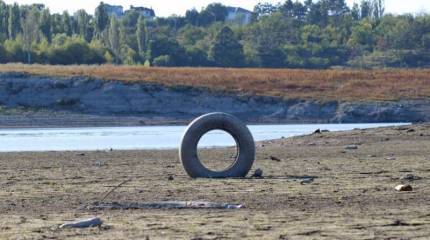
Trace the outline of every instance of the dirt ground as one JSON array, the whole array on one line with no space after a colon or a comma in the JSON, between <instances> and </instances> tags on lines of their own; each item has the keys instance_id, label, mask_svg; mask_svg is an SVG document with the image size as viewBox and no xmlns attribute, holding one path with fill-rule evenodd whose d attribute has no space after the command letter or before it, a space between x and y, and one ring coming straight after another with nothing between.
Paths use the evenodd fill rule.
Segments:
<instances>
[{"instance_id":1,"label":"dirt ground","mask_svg":"<svg viewBox=\"0 0 430 240\"><path fill-rule=\"evenodd\" d=\"M179 161L177 151L60 152L30 153L0 153L0 239L430 239L430 125L416 125L405 127L385 128L334 133L325 133L261 143L257 143L258 147L255 167L264 170L264 179L251 178L227 180L192 180L185 173ZM247 208L236 210L113 210L100 211L78 210L82 205L100 200L108 190L129 178L133 179L114 192L104 201L125 203L170 200L201 200L223 203L244 204ZM105 224L100 228L58 230L58 226L64 222L94 216L101 217ZM393 187L402 183L412 184L413 192L396 192ZM400 179L409 173L421 179L411 181ZM346 150L345 145L357 145L358 149Z\"/></svg>"}]
</instances>

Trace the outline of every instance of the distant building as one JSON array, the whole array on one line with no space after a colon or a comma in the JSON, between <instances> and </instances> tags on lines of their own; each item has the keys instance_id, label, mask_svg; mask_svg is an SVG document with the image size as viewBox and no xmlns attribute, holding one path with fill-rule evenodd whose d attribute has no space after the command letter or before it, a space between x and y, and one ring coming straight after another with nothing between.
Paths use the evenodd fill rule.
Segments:
<instances>
[{"instance_id":1,"label":"distant building","mask_svg":"<svg viewBox=\"0 0 430 240\"><path fill-rule=\"evenodd\" d=\"M117 15L115 16L120 17L124 15L124 11L122 6L118 5L114 5L104 4L104 8L108 15Z\"/></svg>"},{"instance_id":2,"label":"distant building","mask_svg":"<svg viewBox=\"0 0 430 240\"><path fill-rule=\"evenodd\" d=\"M155 18L155 11L153 9L144 7L136 7L132 5L130 7L130 11L135 11L139 13L141 15L146 18L151 19Z\"/></svg>"},{"instance_id":3,"label":"distant building","mask_svg":"<svg viewBox=\"0 0 430 240\"><path fill-rule=\"evenodd\" d=\"M253 12L239 7L227 7L227 14L226 21L235 22L241 25L246 25L251 23L253 14L255 14Z\"/></svg>"}]
</instances>

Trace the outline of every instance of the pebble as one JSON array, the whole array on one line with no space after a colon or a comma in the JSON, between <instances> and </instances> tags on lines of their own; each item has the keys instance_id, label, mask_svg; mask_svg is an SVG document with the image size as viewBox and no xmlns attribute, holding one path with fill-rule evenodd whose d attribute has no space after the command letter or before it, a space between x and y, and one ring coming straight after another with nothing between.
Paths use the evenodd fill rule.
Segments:
<instances>
[{"instance_id":1,"label":"pebble","mask_svg":"<svg viewBox=\"0 0 430 240\"><path fill-rule=\"evenodd\" d=\"M391 157L387 157L386 160L396 160L396 157L392 156Z\"/></svg>"},{"instance_id":2,"label":"pebble","mask_svg":"<svg viewBox=\"0 0 430 240\"><path fill-rule=\"evenodd\" d=\"M259 168L258 169L257 168L251 177L258 178L262 178L263 176L263 170Z\"/></svg>"},{"instance_id":3,"label":"pebble","mask_svg":"<svg viewBox=\"0 0 430 240\"><path fill-rule=\"evenodd\" d=\"M422 179L421 177L411 174L406 174L406 175L400 178L400 180L414 181Z\"/></svg>"},{"instance_id":4,"label":"pebble","mask_svg":"<svg viewBox=\"0 0 430 240\"><path fill-rule=\"evenodd\" d=\"M395 190L402 192L407 191L413 191L413 189L411 185L399 185L395 187Z\"/></svg>"},{"instance_id":5,"label":"pebble","mask_svg":"<svg viewBox=\"0 0 430 240\"><path fill-rule=\"evenodd\" d=\"M312 183L314 180L313 178L307 178L309 179L305 179L300 182L301 185L308 184Z\"/></svg>"},{"instance_id":6,"label":"pebble","mask_svg":"<svg viewBox=\"0 0 430 240\"><path fill-rule=\"evenodd\" d=\"M278 162L281 162L281 159L275 156L270 156L270 158L269 156L270 160Z\"/></svg>"},{"instance_id":7,"label":"pebble","mask_svg":"<svg viewBox=\"0 0 430 240\"><path fill-rule=\"evenodd\" d=\"M169 181L173 181L174 179L174 177L170 175L168 178Z\"/></svg>"},{"instance_id":8,"label":"pebble","mask_svg":"<svg viewBox=\"0 0 430 240\"><path fill-rule=\"evenodd\" d=\"M356 145L349 145L345 147L345 149L350 150L354 150L358 149L358 146Z\"/></svg>"}]
</instances>

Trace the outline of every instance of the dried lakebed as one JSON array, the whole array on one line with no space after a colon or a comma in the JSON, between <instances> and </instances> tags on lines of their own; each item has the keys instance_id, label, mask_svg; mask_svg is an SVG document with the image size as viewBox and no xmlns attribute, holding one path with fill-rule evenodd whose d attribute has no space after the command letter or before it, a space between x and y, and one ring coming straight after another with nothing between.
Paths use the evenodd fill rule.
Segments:
<instances>
[{"instance_id":1,"label":"dried lakebed","mask_svg":"<svg viewBox=\"0 0 430 240\"><path fill-rule=\"evenodd\" d=\"M179 161L177 151L50 152L30 153L0 153L0 239L83 239L218 239L222 238L233 239L430 239L430 124L338 132L324 133L258 143L255 168L263 169L263 178L211 180L191 180L185 173ZM166 201L205 201L219 203L243 204L246 208L231 210L187 209L157 210L145 209L123 210L83 210L81 206L99 201L111 189L127 179L132 179L110 194L104 202L121 204ZM104 222L101 228L58 230L58 226L65 222L99 216ZM394 189L398 184L409 184L414 187L412 192L399 192ZM216 158L224 153L223 149L213 149L211 155ZM357 149L345 149L354 144Z\"/></svg>"}]
</instances>

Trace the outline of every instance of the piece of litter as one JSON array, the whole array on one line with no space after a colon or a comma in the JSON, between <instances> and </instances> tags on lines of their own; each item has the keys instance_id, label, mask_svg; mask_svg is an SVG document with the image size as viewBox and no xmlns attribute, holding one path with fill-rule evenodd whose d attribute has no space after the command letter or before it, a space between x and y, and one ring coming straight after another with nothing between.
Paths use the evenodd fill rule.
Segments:
<instances>
[{"instance_id":1,"label":"piece of litter","mask_svg":"<svg viewBox=\"0 0 430 240\"><path fill-rule=\"evenodd\" d=\"M103 222L100 218L96 217L92 218L86 219L76 221L76 222L65 223L58 227L61 229L66 228L82 228L97 227L101 226L103 223Z\"/></svg>"},{"instance_id":2,"label":"piece of litter","mask_svg":"<svg viewBox=\"0 0 430 240\"><path fill-rule=\"evenodd\" d=\"M244 205L228 205L227 204L226 209L239 209L244 208Z\"/></svg>"},{"instance_id":3,"label":"piece of litter","mask_svg":"<svg viewBox=\"0 0 430 240\"><path fill-rule=\"evenodd\" d=\"M356 145L349 145L344 148L347 150L354 150L358 149L358 146Z\"/></svg>"}]
</instances>

